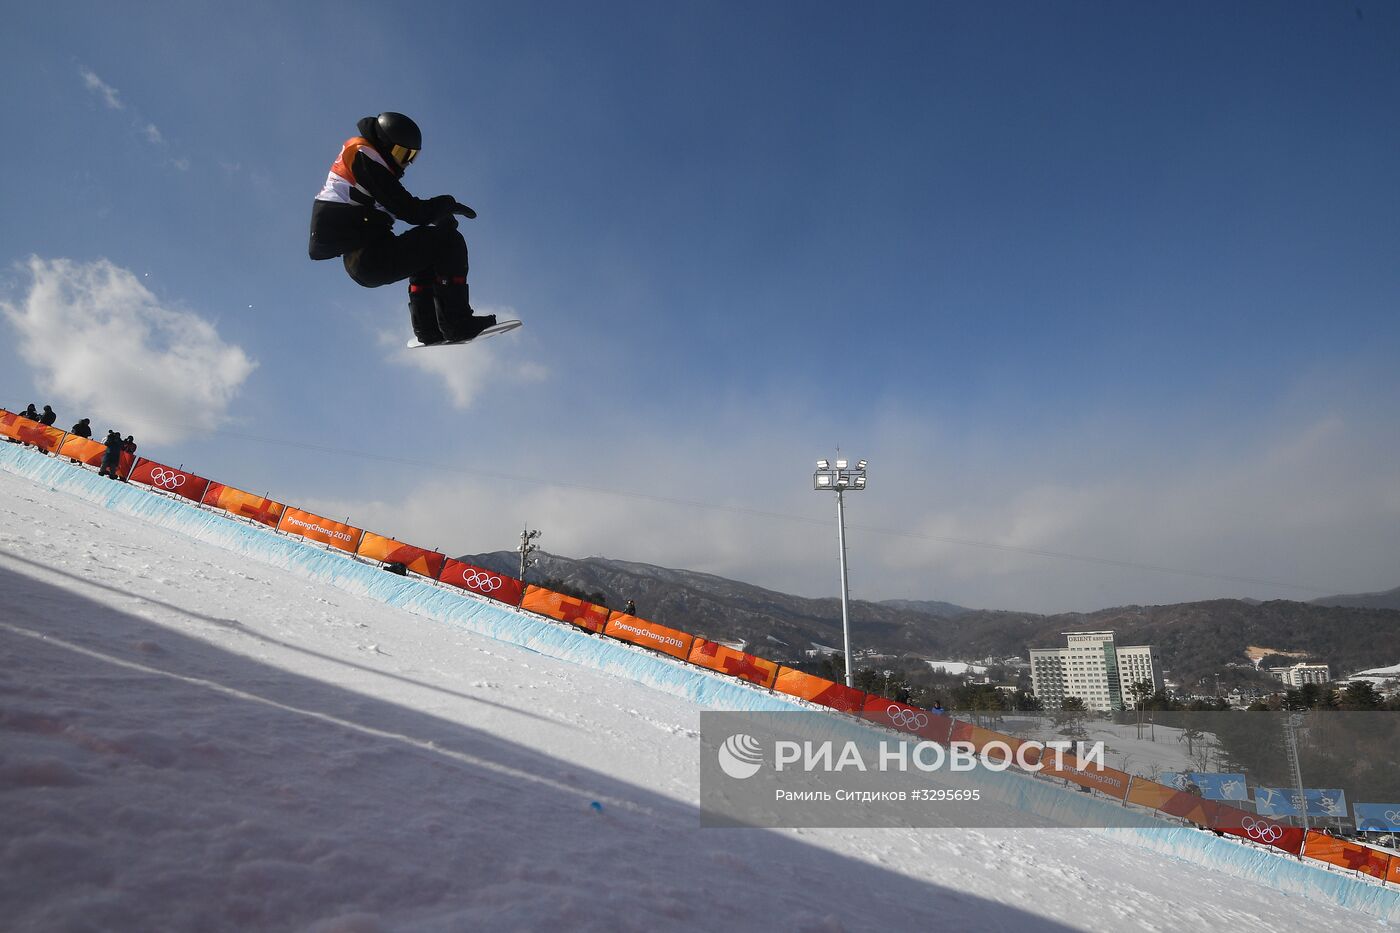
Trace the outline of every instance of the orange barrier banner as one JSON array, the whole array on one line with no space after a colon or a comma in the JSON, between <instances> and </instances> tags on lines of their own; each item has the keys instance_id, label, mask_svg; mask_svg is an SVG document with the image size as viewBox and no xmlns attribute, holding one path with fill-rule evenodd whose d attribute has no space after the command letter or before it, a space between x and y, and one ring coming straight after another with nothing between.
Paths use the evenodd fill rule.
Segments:
<instances>
[{"instance_id":1,"label":"orange barrier banner","mask_svg":"<svg viewBox=\"0 0 1400 933\"><path fill-rule=\"evenodd\" d=\"M452 559L447 559L439 577L440 582L515 606L520 605L524 589L522 582L512 577Z\"/></svg>"},{"instance_id":2,"label":"orange barrier banner","mask_svg":"<svg viewBox=\"0 0 1400 933\"><path fill-rule=\"evenodd\" d=\"M1158 811L1178 817L1205 828L1214 828L1218 822L1218 813L1220 805L1214 801L1185 792L1180 792L1164 802Z\"/></svg>"},{"instance_id":3,"label":"orange barrier banner","mask_svg":"<svg viewBox=\"0 0 1400 933\"><path fill-rule=\"evenodd\" d=\"M1019 754L1019 750L1026 742L1016 737L973 725L969 740L979 753L996 743L997 747L992 748L987 754L988 759L1003 761L1008 761L1019 765L1021 760L1033 765L1040 760L1039 746L1033 746L1023 754Z\"/></svg>"},{"instance_id":4,"label":"orange barrier banner","mask_svg":"<svg viewBox=\"0 0 1400 933\"><path fill-rule=\"evenodd\" d=\"M0 432L21 442L35 446L50 452L56 451L67 433L52 426L45 426L38 422L4 410L0 415Z\"/></svg>"},{"instance_id":5,"label":"orange barrier banner","mask_svg":"<svg viewBox=\"0 0 1400 933\"><path fill-rule=\"evenodd\" d=\"M175 494L197 502L202 501L208 489L210 480L180 469L172 468L145 458L138 458L134 468L127 477L129 481L149 486L155 489Z\"/></svg>"},{"instance_id":6,"label":"orange barrier banner","mask_svg":"<svg viewBox=\"0 0 1400 933\"><path fill-rule=\"evenodd\" d=\"M1140 777L1134 777L1133 785L1127 796L1128 802L1151 809L1158 809L1180 790Z\"/></svg>"},{"instance_id":7,"label":"orange barrier banner","mask_svg":"<svg viewBox=\"0 0 1400 933\"><path fill-rule=\"evenodd\" d=\"M32 426L41 426L36 422L4 409L0 409L0 433L8 437L19 439L19 432Z\"/></svg>"},{"instance_id":8,"label":"orange barrier banner","mask_svg":"<svg viewBox=\"0 0 1400 933\"><path fill-rule=\"evenodd\" d=\"M1063 763L1063 767L1057 767L1055 753L1048 751L1040 756L1041 773L1067 780L1120 800L1129 794L1130 775L1119 770L1088 764L1069 754L1063 754L1060 759ZM1137 789L1140 779L1132 780L1133 791Z\"/></svg>"},{"instance_id":9,"label":"orange barrier banner","mask_svg":"<svg viewBox=\"0 0 1400 933\"><path fill-rule=\"evenodd\" d=\"M106 452L105 445L89 438L84 438L69 434L62 442L57 452L60 456L99 468Z\"/></svg>"},{"instance_id":10,"label":"orange barrier banner","mask_svg":"<svg viewBox=\"0 0 1400 933\"><path fill-rule=\"evenodd\" d=\"M403 565L409 571L434 579L441 573L446 559L442 554L407 544L388 537L365 531L357 550L359 555L372 560Z\"/></svg>"},{"instance_id":11,"label":"orange barrier banner","mask_svg":"<svg viewBox=\"0 0 1400 933\"><path fill-rule=\"evenodd\" d=\"M770 687L776 677L779 664L702 638L696 638L688 658L691 663L737 677L764 687Z\"/></svg>"},{"instance_id":12,"label":"orange barrier banner","mask_svg":"<svg viewBox=\"0 0 1400 933\"><path fill-rule=\"evenodd\" d=\"M353 553L364 530L298 509L287 507L283 512L281 521L277 527L279 531L298 535L308 540L312 540Z\"/></svg>"},{"instance_id":13,"label":"orange barrier banner","mask_svg":"<svg viewBox=\"0 0 1400 933\"><path fill-rule=\"evenodd\" d=\"M1400 884L1400 856L1391 855L1389 861L1389 865L1386 878L1387 882L1394 884Z\"/></svg>"},{"instance_id":14,"label":"orange barrier banner","mask_svg":"<svg viewBox=\"0 0 1400 933\"><path fill-rule=\"evenodd\" d=\"M993 742L999 742L1007 746L1008 753L997 748L990 757L996 760L1009 761L1019 764L1017 760L1017 750L1025 743L1020 739L983 728L974 724L958 720L952 720L948 741L967 743L980 752L984 747ZM1034 747L1021 756L1027 764L1035 764L1040 758L1039 747Z\"/></svg>"},{"instance_id":15,"label":"orange barrier banner","mask_svg":"<svg viewBox=\"0 0 1400 933\"><path fill-rule=\"evenodd\" d=\"M55 427L39 425L37 432L23 432L19 438L22 441L27 441L37 447L52 453L58 449L67 432Z\"/></svg>"},{"instance_id":16,"label":"orange barrier banner","mask_svg":"<svg viewBox=\"0 0 1400 933\"><path fill-rule=\"evenodd\" d=\"M1221 804L1216 811L1214 829L1258 843L1275 847L1296 856L1300 854L1306 832L1300 827L1289 826L1266 817Z\"/></svg>"},{"instance_id":17,"label":"orange barrier banner","mask_svg":"<svg viewBox=\"0 0 1400 933\"><path fill-rule=\"evenodd\" d=\"M858 712L864 709L866 697L864 692L835 682L786 667L780 667L772 689L845 712Z\"/></svg>"},{"instance_id":18,"label":"orange barrier banner","mask_svg":"<svg viewBox=\"0 0 1400 933\"><path fill-rule=\"evenodd\" d=\"M1310 830L1307 834L1303 853L1304 857L1362 872L1373 877L1385 879L1389 866L1389 855L1373 848Z\"/></svg>"},{"instance_id":19,"label":"orange barrier banner","mask_svg":"<svg viewBox=\"0 0 1400 933\"><path fill-rule=\"evenodd\" d=\"M862 712L862 718L899 731L911 733L923 739L947 745L953 721L949 717L870 693L865 700Z\"/></svg>"},{"instance_id":20,"label":"orange barrier banner","mask_svg":"<svg viewBox=\"0 0 1400 933\"><path fill-rule=\"evenodd\" d=\"M628 614L612 612L602 632L609 636L655 650L684 660L688 658L694 636Z\"/></svg>"},{"instance_id":21,"label":"orange barrier banner","mask_svg":"<svg viewBox=\"0 0 1400 933\"><path fill-rule=\"evenodd\" d=\"M606 625L609 613L608 608L533 585L525 587L521 608L573 624L592 632L601 633Z\"/></svg>"},{"instance_id":22,"label":"orange barrier banner","mask_svg":"<svg viewBox=\"0 0 1400 933\"><path fill-rule=\"evenodd\" d=\"M992 756L999 761L1016 761L1016 750L1026 743L1011 735L1004 735L956 718L948 726L948 742L966 742L979 752L989 742L1000 742L1011 751L1011 755L1004 754L999 747L993 750L998 753ZM1033 748L1021 757L1030 765L1040 760L1040 748Z\"/></svg>"},{"instance_id":23,"label":"orange barrier banner","mask_svg":"<svg viewBox=\"0 0 1400 933\"><path fill-rule=\"evenodd\" d=\"M1221 813L1221 805L1197 795L1135 776L1127 798L1128 802L1157 810L1207 828L1219 829L1221 822L1228 821Z\"/></svg>"},{"instance_id":24,"label":"orange barrier banner","mask_svg":"<svg viewBox=\"0 0 1400 933\"><path fill-rule=\"evenodd\" d=\"M282 503L216 482L211 482L204 501L205 505L221 509L235 515L242 517L273 527L278 525L285 507Z\"/></svg>"}]
</instances>

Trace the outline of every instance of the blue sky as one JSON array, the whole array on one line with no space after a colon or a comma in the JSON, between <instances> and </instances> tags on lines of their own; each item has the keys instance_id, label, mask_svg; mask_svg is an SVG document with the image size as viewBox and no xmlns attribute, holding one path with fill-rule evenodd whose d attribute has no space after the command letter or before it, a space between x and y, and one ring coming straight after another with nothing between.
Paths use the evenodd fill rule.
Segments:
<instances>
[{"instance_id":1,"label":"blue sky","mask_svg":"<svg viewBox=\"0 0 1400 933\"><path fill-rule=\"evenodd\" d=\"M0 244L0 394L11 407L33 401L135 433L149 455L451 553L510 548L524 523L543 529L545 548L706 570L809 596L837 592L834 503L809 487L814 459L842 450L871 462L870 489L849 500L852 593L863 598L939 598L974 606L1055 610L1228 596L1302 598L1400 585L1400 432L1396 429L1400 222L1400 10L1391 4L515 3L54 4L11 9L0 43L0 95L9 124ZM474 305L525 320L522 331L473 348L409 353L404 288L359 289L335 262L311 263L305 253L310 202L357 118L392 108L423 126L425 150L404 181L416 195L455 194L481 215L467 223Z\"/></svg>"}]
</instances>

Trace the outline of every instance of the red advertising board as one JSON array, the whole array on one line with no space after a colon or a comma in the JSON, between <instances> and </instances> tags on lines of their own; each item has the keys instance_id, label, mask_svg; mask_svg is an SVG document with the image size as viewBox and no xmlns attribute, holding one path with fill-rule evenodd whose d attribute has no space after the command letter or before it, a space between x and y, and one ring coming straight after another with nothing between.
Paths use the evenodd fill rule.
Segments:
<instances>
[{"instance_id":1,"label":"red advertising board","mask_svg":"<svg viewBox=\"0 0 1400 933\"><path fill-rule=\"evenodd\" d=\"M210 480L184 470L170 467L145 458L138 458L134 468L128 477L129 481L148 486L161 491L168 492L198 502L202 501L209 487Z\"/></svg>"},{"instance_id":2,"label":"red advertising board","mask_svg":"<svg viewBox=\"0 0 1400 933\"><path fill-rule=\"evenodd\" d=\"M949 717L870 693L865 700L862 717L869 721L918 736L922 739L942 744L947 744L952 721Z\"/></svg>"},{"instance_id":3,"label":"red advertising board","mask_svg":"<svg viewBox=\"0 0 1400 933\"><path fill-rule=\"evenodd\" d=\"M513 606L519 606L523 593L523 583L512 577L452 559L447 559L438 580L442 583L463 589L478 595L501 601Z\"/></svg>"},{"instance_id":4,"label":"red advertising board","mask_svg":"<svg viewBox=\"0 0 1400 933\"><path fill-rule=\"evenodd\" d=\"M1216 809L1214 829L1258 843L1275 847L1296 856L1301 853L1305 832L1301 827L1289 826L1269 818L1221 804ZM1134 790L1139 779L1135 779Z\"/></svg>"}]
</instances>

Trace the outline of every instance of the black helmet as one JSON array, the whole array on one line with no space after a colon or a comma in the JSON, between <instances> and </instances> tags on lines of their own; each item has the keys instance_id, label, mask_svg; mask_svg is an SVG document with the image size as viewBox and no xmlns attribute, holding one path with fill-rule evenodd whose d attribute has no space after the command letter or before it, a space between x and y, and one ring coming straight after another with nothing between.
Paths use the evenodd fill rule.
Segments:
<instances>
[{"instance_id":1,"label":"black helmet","mask_svg":"<svg viewBox=\"0 0 1400 933\"><path fill-rule=\"evenodd\" d=\"M375 122L380 136L388 148L386 154L401 168L406 168L416 157L422 146L422 138L420 129L412 119L398 112L383 112L378 115Z\"/></svg>"}]
</instances>

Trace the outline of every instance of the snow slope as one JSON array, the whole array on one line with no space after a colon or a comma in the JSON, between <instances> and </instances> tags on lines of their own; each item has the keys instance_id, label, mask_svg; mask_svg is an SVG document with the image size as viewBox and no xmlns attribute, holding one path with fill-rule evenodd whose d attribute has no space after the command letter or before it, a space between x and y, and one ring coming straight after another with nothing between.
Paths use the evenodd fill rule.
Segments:
<instances>
[{"instance_id":1,"label":"snow slope","mask_svg":"<svg viewBox=\"0 0 1400 933\"><path fill-rule=\"evenodd\" d=\"M311 579L320 562L350 562L292 542L305 558L278 568L126 513L135 497L166 503L140 490L80 476L66 465L0 444L0 651L0 916L9 930L289 930L340 931L502 929L858 929L885 928L1277 930L1376 928L1389 902L1370 902L1363 913L1152 852L1133 830L724 830L699 828L697 734L701 704L772 703L763 693L688 670L666 680L653 656L542 623L531 651L478 633L516 614L452 595L478 612L456 625ZM1188 855L1198 838L1259 858L1253 851L1197 832L1153 831ZM111 495L110 509L5 471L42 475L95 499ZM590 650L588 666L565 658L574 643ZM426 612L432 597L408 595L396 601ZM1340 879L1308 867L1308 877Z\"/></svg>"}]
</instances>

